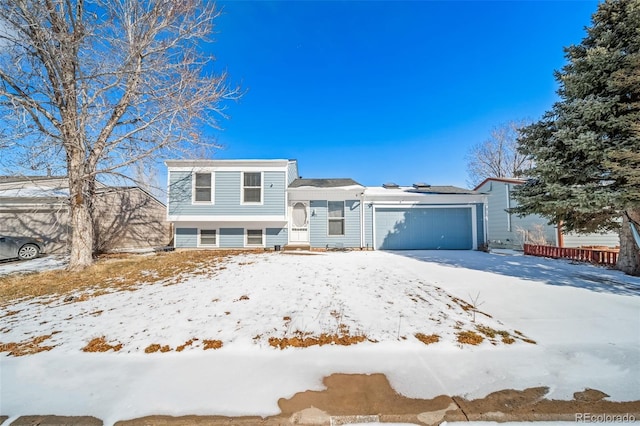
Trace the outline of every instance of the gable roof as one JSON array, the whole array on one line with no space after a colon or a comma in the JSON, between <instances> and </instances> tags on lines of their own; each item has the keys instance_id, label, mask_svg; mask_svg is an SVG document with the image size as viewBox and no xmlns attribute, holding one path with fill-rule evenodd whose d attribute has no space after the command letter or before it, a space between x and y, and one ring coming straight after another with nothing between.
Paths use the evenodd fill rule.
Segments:
<instances>
[{"instance_id":1,"label":"gable roof","mask_svg":"<svg viewBox=\"0 0 640 426\"><path fill-rule=\"evenodd\" d=\"M289 188L314 187L312 188L334 188L349 187L358 186L362 187L362 185L352 179L348 178L311 179L301 178L296 178L289 186Z\"/></svg>"},{"instance_id":2,"label":"gable roof","mask_svg":"<svg viewBox=\"0 0 640 426\"><path fill-rule=\"evenodd\" d=\"M503 178L491 177L484 180L474 188L474 191L478 191L477 190L488 182L491 181L516 184L521 184L526 182L526 179L514 178Z\"/></svg>"}]
</instances>

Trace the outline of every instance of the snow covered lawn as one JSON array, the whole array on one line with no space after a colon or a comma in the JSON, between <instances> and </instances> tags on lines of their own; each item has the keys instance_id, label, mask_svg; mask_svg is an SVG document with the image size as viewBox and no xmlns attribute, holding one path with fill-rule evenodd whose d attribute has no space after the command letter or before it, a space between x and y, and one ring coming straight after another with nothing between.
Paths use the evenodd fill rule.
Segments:
<instances>
[{"instance_id":1,"label":"snow covered lawn","mask_svg":"<svg viewBox=\"0 0 640 426\"><path fill-rule=\"evenodd\" d=\"M640 280L606 269L540 258L461 251L449 252L418 251L414 252L343 252L304 256L275 253L237 255L207 271L171 285L165 281L92 297L47 296L0 305L0 338L5 350L17 349L15 353L51 349L34 355L1 357L0 413L10 416L32 414L95 415L107 422L153 414L277 415L277 400L308 389L322 389L322 377L335 373L384 373L398 392L411 397L430 398L442 394L481 397L499 389L550 386L549 398L566 399L589 386L607 393L614 400L640 400ZM347 347L334 344L301 348L285 347L331 341L356 344ZM103 353L90 353L83 350L109 350Z\"/></svg>"},{"instance_id":2,"label":"snow covered lawn","mask_svg":"<svg viewBox=\"0 0 640 426\"><path fill-rule=\"evenodd\" d=\"M51 255L49 256L43 256L35 259L23 261L15 260L4 260L0 261L0 276L18 273L31 273L44 271L46 270L61 269L65 268L68 262L67 258L65 256Z\"/></svg>"}]
</instances>

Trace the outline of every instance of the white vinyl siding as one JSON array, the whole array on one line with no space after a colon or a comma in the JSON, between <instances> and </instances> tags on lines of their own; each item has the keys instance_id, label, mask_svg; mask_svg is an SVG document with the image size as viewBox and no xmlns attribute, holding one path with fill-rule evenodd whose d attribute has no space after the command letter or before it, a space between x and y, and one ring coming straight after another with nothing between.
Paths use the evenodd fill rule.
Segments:
<instances>
[{"instance_id":1,"label":"white vinyl siding","mask_svg":"<svg viewBox=\"0 0 640 426\"><path fill-rule=\"evenodd\" d=\"M264 233L262 229L246 229L246 246L255 246L264 247Z\"/></svg>"},{"instance_id":2,"label":"white vinyl siding","mask_svg":"<svg viewBox=\"0 0 640 426\"><path fill-rule=\"evenodd\" d=\"M242 204L262 204L262 183L263 181L261 172L242 172L243 179L242 194Z\"/></svg>"},{"instance_id":3,"label":"white vinyl siding","mask_svg":"<svg viewBox=\"0 0 640 426\"><path fill-rule=\"evenodd\" d=\"M208 246L213 247L217 247L218 243L218 237L217 239L218 234L217 230L213 229L199 229L199 246L207 247Z\"/></svg>"},{"instance_id":4,"label":"white vinyl siding","mask_svg":"<svg viewBox=\"0 0 640 426\"><path fill-rule=\"evenodd\" d=\"M195 173L193 176L193 203L212 203L214 199L213 194L213 190L214 186L213 181L213 173Z\"/></svg>"},{"instance_id":5,"label":"white vinyl siding","mask_svg":"<svg viewBox=\"0 0 640 426\"><path fill-rule=\"evenodd\" d=\"M343 236L345 233L345 203L342 201L328 201L328 236Z\"/></svg>"}]
</instances>

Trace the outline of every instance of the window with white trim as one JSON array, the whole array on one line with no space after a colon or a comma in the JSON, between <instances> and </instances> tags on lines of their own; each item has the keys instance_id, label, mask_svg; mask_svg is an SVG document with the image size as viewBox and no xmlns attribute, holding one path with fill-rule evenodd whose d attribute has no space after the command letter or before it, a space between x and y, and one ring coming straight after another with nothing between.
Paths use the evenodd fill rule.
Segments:
<instances>
[{"instance_id":1,"label":"window with white trim","mask_svg":"<svg viewBox=\"0 0 640 426\"><path fill-rule=\"evenodd\" d=\"M211 229L201 229L200 233L199 246L217 246L217 230Z\"/></svg>"},{"instance_id":2,"label":"window with white trim","mask_svg":"<svg viewBox=\"0 0 640 426\"><path fill-rule=\"evenodd\" d=\"M195 173L194 178L194 196L193 201L197 203L204 202L212 202L213 189L212 184L212 173Z\"/></svg>"},{"instance_id":3,"label":"window with white trim","mask_svg":"<svg viewBox=\"0 0 640 426\"><path fill-rule=\"evenodd\" d=\"M340 236L344 235L345 227L345 203L342 201L328 201L328 236Z\"/></svg>"},{"instance_id":4,"label":"window with white trim","mask_svg":"<svg viewBox=\"0 0 640 426\"><path fill-rule=\"evenodd\" d=\"M255 230L247 229L246 232L246 242L247 246L263 246L263 231L260 229Z\"/></svg>"},{"instance_id":5,"label":"window with white trim","mask_svg":"<svg viewBox=\"0 0 640 426\"><path fill-rule=\"evenodd\" d=\"M262 172L243 172L243 195L242 197L243 203L262 203Z\"/></svg>"}]
</instances>

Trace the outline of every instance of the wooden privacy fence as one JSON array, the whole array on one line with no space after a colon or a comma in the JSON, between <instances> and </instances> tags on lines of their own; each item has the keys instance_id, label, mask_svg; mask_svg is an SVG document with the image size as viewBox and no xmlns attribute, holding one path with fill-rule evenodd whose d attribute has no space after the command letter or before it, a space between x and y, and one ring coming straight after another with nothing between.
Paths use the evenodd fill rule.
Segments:
<instances>
[{"instance_id":1,"label":"wooden privacy fence","mask_svg":"<svg viewBox=\"0 0 640 426\"><path fill-rule=\"evenodd\" d=\"M543 257L570 259L572 260L614 266L617 261L619 249L605 248L565 248L550 246L524 244L524 254Z\"/></svg>"}]
</instances>

